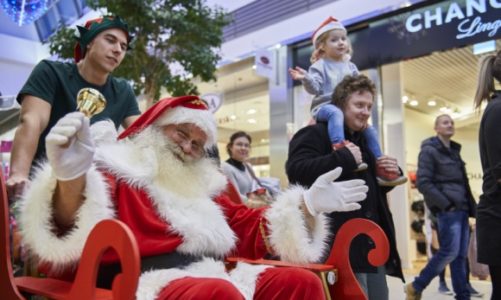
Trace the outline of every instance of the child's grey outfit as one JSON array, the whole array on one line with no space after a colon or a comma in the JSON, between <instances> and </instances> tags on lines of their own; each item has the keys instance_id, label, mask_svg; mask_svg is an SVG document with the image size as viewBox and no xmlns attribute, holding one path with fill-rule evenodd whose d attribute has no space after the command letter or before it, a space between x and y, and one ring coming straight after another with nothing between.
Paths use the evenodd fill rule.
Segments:
<instances>
[{"instance_id":1,"label":"child's grey outfit","mask_svg":"<svg viewBox=\"0 0 501 300\"><path fill-rule=\"evenodd\" d=\"M344 131L344 116L342 111L337 107L331 103L332 94L336 86L348 75L355 76L359 74L358 68L350 61L336 61L325 58L320 59L310 66L308 73L302 81L305 90L309 93L315 95L311 107L311 112L316 121L328 122L328 132L332 145L341 143L345 140ZM366 138L369 148L374 155L378 158L382 156L377 136L376 130L370 125L363 133Z\"/></svg>"},{"instance_id":2,"label":"child's grey outfit","mask_svg":"<svg viewBox=\"0 0 501 300\"><path fill-rule=\"evenodd\" d=\"M315 96L312 102L311 109L312 115L316 118L316 113L321 106L331 102L331 96L335 88L344 77L348 75L354 76L359 74L358 67L350 61L336 61L325 58L318 60L309 67L308 73L302 81L304 87L307 92Z\"/></svg>"}]
</instances>

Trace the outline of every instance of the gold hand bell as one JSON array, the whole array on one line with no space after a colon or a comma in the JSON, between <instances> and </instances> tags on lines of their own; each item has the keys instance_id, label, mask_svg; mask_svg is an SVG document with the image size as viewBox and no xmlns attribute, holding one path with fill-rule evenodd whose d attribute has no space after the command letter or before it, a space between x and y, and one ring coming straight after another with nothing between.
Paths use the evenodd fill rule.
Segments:
<instances>
[{"instance_id":1,"label":"gold hand bell","mask_svg":"<svg viewBox=\"0 0 501 300\"><path fill-rule=\"evenodd\" d=\"M90 118L95 115L103 111L106 106L106 100L104 96L97 90L92 88L82 88L77 95L77 109L85 115L86 117Z\"/></svg>"}]
</instances>

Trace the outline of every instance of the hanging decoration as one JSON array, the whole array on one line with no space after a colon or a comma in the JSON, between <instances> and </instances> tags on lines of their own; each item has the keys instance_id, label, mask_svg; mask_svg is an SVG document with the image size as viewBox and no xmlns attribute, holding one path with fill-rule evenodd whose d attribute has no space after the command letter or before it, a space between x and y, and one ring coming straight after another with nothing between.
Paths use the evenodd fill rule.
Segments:
<instances>
[{"instance_id":1,"label":"hanging decoration","mask_svg":"<svg viewBox=\"0 0 501 300\"><path fill-rule=\"evenodd\" d=\"M49 6L47 2L54 2L50 0L0 0L1 6L8 16L10 16L13 21L20 26L31 24L47 12Z\"/></svg>"}]
</instances>

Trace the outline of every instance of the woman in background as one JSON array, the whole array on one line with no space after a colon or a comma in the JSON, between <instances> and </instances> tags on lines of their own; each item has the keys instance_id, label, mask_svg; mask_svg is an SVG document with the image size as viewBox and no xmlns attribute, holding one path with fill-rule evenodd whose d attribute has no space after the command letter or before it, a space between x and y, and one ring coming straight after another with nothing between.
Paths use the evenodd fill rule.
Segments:
<instances>
[{"instance_id":1,"label":"woman in background","mask_svg":"<svg viewBox=\"0 0 501 300\"><path fill-rule=\"evenodd\" d=\"M488 265L492 283L492 294L491 299L501 299L501 255L501 237L499 233L501 229L501 140L499 132L499 121L501 117L501 91L495 89L495 80L501 85L501 50L496 53L482 58L477 89L474 101L475 109L480 109L484 101L488 103L481 119L479 134L479 144L483 176L482 194L477 209L476 234L477 232L478 262Z\"/></svg>"},{"instance_id":2,"label":"woman in background","mask_svg":"<svg viewBox=\"0 0 501 300\"><path fill-rule=\"evenodd\" d=\"M231 135L230 140L226 147L229 158L225 161L221 163L221 168L223 172L238 190L243 202L246 203L248 199L248 194L254 191L256 185L251 168L246 162L249 156L252 140L249 134L243 131L237 131Z\"/></svg>"}]
</instances>

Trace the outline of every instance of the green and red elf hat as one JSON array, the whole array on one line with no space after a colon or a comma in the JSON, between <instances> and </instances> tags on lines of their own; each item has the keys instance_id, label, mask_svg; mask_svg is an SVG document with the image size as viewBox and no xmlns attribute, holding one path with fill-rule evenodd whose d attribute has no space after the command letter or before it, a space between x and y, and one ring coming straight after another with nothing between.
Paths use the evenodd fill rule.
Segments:
<instances>
[{"instance_id":1,"label":"green and red elf hat","mask_svg":"<svg viewBox=\"0 0 501 300\"><path fill-rule=\"evenodd\" d=\"M95 19L89 20L85 23L84 27L80 26L77 26L78 31L76 34L76 38L77 42L74 48L74 56L75 62L79 62L85 55L86 48L89 43L100 33L104 31L112 28L116 28L120 29L125 32L127 37L128 51L130 48L130 43L133 37L131 33L129 32L127 23L118 16L105 16Z\"/></svg>"},{"instance_id":2,"label":"green and red elf hat","mask_svg":"<svg viewBox=\"0 0 501 300\"><path fill-rule=\"evenodd\" d=\"M119 135L118 140L123 139L139 133L151 125L163 126L171 124L177 124L190 123L195 125L205 132L207 136L207 140L204 146L207 148L215 144L217 135L217 127L215 119L211 112L209 111L207 103L196 96L180 96L182 97L165 98L160 100L146 111L134 122L125 130Z\"/></svg>"}]
</instances>

